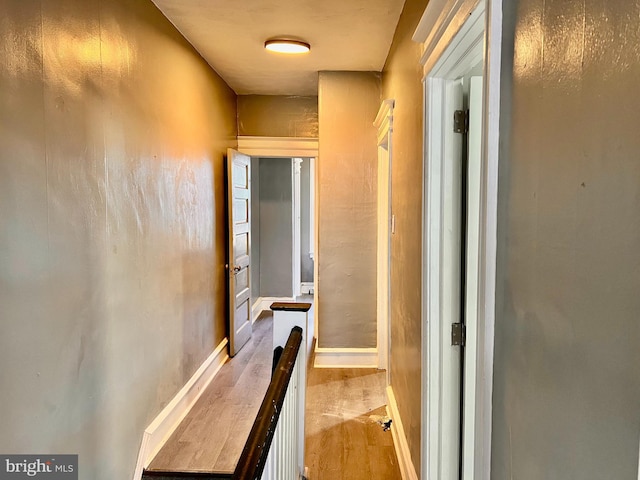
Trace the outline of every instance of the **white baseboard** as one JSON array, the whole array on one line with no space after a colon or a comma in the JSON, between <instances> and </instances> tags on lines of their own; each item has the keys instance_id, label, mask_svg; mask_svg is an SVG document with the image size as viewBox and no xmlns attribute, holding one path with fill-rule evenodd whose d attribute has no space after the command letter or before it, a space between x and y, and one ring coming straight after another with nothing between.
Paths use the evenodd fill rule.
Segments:
<instances>
[{"instance_id":1,"label":"white baseboard","mask_svg":"<svg viewBox=\"0 0 640 480\"><path fill-rule=\"evenodd\" d=\"M144 433L139 453L133 480L141 480L143 469L148 467L152 460L197 401L228 358L227 349L228 339L225 337L184 386L146 429Z\"/></svg>"},{"instance_id":2,"label":"white baseboard","mask_svg":"<svg viewBox=\"0 0 640 480\"><path fill-rule=\"evenodd\" d=\"M387 414L392 419L391 428L395 449L399 464L402 480L419 480L415 468L412 461L410 451L394 394L391 386L387 386Z\"/></svg>"},{"instance_id":3,"label":"white baseboard","mask_svg":"<svg viewBox=\"0 0 640 480\"><path fill-rule=\"evenodd\" d=\"M262 311L262 297L258 297L254 302L252 306L252 324L255 323L255 322Z\"/></svg>"},{"instance_id":4,"label":"white baseboard","mask_svg":"<svg viewBox=\"0 0 640 480\"><path fill-rule=\"evenodd\" d=\"M295 301L294 297L258 297L254 302L252 308L252 323L254 323L262 312L266 310L270 310L271 304L275 302L291 302Z\"/></svg>"},{"instance_id":5,"label":"white baseboard","mask_svg":"<svg viewBox=\"0 0 640 480\"><path fill-rule=\"evenodd\" d=\"M376 348L320 348L316 347L315 352L315 357L314 368L377 368L378 364L378 353Z\"/></svg>"},{"instance_id":6,"label":"white baseboard","mask_svg":"<svg viewBox=\"0 0 640 480\"><path fill-rule=\"evenodd\" d=\"M262 299L262 310L270 310L271 304L275 302L294 302L296 298L292 297L261 297Z\"/></svg>"},{"instance_id":7,"label":"white baseboard","mask_svg":"<svg viewBox=\"0 0 640 480\"><path fill-rule=\"evenodd\" d=\"M301 282L300 291L302 295L313 294L314 292L314 283L312 282Z\"/></svg>"}]
</instances>

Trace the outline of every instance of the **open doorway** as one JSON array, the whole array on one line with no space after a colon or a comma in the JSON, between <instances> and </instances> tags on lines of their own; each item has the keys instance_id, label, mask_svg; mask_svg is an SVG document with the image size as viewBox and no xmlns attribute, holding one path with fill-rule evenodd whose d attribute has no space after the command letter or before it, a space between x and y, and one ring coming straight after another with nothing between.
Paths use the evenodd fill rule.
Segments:
<instances>
[{"instance_id":1,"label":"open doorway","mask_svg":"<svg viewBox=\"0 0 640 480\"><path fill-rule=\"evenodd\" d=\"M313 284L305 284L301 282L301 293L312 293L314 297L318 294L317 289L317 243L318 239L317 232L317 204L315 196L315 183L318 153L318 138L294 137L238 136L238 150L247 155L258 158L294 158L309 159L310 175L309 185L310 191L309 219L310 256L314 262ZM318 307L314 304L312 316L313 333L318 331L316 311ZM269 306L266 302L262 302L260 308Z\"/></svg>"},{"instance_id":2,"label":"open doorway","mask_svg":"<svg viewBox=\"0 0 640 480\"><path fill-rule=\"evenodd\" d=\"M313 177L311 173L312 163L311 158L251 156L252 183L251 258L251 278L252 314L254 319L274 301L292 301L302 293L313 292L313 243L310 226L313 222L312 211L313 204L311 182Z\"/></svg>"}]
</instances>

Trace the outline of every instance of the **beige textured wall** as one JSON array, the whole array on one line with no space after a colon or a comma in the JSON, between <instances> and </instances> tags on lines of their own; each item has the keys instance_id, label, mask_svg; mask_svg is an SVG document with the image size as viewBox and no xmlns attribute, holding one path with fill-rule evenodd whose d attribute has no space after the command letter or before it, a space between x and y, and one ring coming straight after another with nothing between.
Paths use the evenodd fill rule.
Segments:
<instances>
[{"instance_id":1,"label":"beige textured wall","mask_svg":"<svg viewBox=\"0 0 640 480\"><path fill-rule=\"evenodd\" d=\"M318 138L318 96L287 96L265 95L241 95L237 97L238 119L238 134L242 136L298 137Z\"/></svg>"},{"instance_id":2,"label":"beige textured wall","mask_svg":"<svg viewBox=\"0 0 640 480\"><path fill-rule=\"evenodd\" d=\"M373 123L380 104L380 74L372 72L321 72L319 78L319 158L317 167L318 233L318 347L338 347L367 348L376 346L376 204L377 160L376 133Z\"/></svg>"},{"instance_id":3,"label":"beige textured wall","mask_svg":"<svg viewBox=\"0 0 640 480\"><path fill-rule=\"evenodd\" d=\"M236 96L149 1L100 0L0 0L2 50L0 57L0 303L2 332L0 336L0 451L7 453L79 453L81 479L131 479L143 430L214 349L225 335L225 244L223 152L236 141Z\"/></svg>"},{"instance_id":4,"label":"beige textured wall","mask_svg":"<svg viewBox=\"0 0 640 480\"><path fill-rule=\"evenodd\" d=\"M640 221L640 140L637 123L640 99L637 93L640 76L640 3L632 2L524 0L504 3L503 73L499 194L498 269L492 432L492 479L636 479L638 474L638 447L640 428Z\"/></svg>"},{"instance_id":5,"label":"beige textured wall","mask_svg":"<svg viewBox=\"0 0 640 480\"><path fill-rule=\"evenodd\" d=\"M383 98L395 100L392 141L392 211L395 216L396 233L391 236L391 381L416 471L420 472L421 374L421 252L422 200L422 131L423 125L422 104L423 100L422 73L420 62L420 46L410 39L427 4L427 0L407 0L398 25L382 77Z\"/></svg>"}]
</instances>

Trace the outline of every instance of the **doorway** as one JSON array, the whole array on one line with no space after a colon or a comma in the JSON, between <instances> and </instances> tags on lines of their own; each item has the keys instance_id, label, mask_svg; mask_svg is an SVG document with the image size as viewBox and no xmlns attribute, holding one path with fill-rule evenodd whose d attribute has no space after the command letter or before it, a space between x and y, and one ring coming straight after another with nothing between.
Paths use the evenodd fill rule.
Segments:
<instances>
[{"instance_id":1,"label":"doorway","mask_svg":"<svg viewBox=\"0 0 640 480\"><path fill-rule=\"evenodd\" d=\"M480 277L479 263L481 243L480 231L483 147L484 132L483 128L484 108L483 93L485 22L484 2L480 2L463 21L462 27L452 35L447 47L430 57L431 66L425 76L425 173L423 297L423 383L426 387L423 413L426 423L422 436L423 451L422 476L429 479L454 480L474 478L475 460L478 320Z\"/></svg>"},{"instance_id":2,"label":"doorway","mask_svg":"<svg viewBox=\"0 0 640 480\"><path fill-rule=\"evenodd\" d=\"M316 294L317 258L317 250L316 246L317 242L316 224L317 220L314 183L315 179L315 169L317 165L314 160L318 158L318 140L313 138L295 137L272 137L238 136L238 151L255 158L299 158L308 160L309 174L310 203L308 207L309 220L310 224L308 230L310 252L306 254L313 262L313 282L300 282L301 293L311 293ZM269 299L263 299L260 303L254 302L252 315L255 319L262 309L268 309L271 303ZM300 206L301 224L306 225L304 221L306 206L302 200ZM304 170L301 170L301 191L305 177ZM317 331L317 315L314 315L314 331ZM301 256L306 255L301 246ZM292 223L294 220L292 211ZM295 195L295 185L293 187Z\"/></svg>"},{"instance_id":3,"label":"doorway","mask_svg":"<svg viewBox=\"0 0 640 480\"><path fill-rule=\"evenodd\" d=\"M268 310L272 302L279 301L292 301L300 295L303 281L306 285L313 284L313 261L310 255L309 214L310 194L310 159L304 158L251 156L252 184L252 208L251 237L253 319L257 318L261 311Z\"/></svg>"},{"instance_id":4,"label":"doorway","mask_svg":"<svg viewBox=\"0 0 640 480\"><path fill-rule=\"evenodd\" d=\"M392 137L394 99L387 99L382 102L374 123L377 130L378 161L377 206L377 334L378 368L386 371L386 379L387 385L391 385L391 380L389 360L390 354L389 347L391 343L390 336L390 303L391 293L390 270L391 252L390 252L392 228L391 187Z\"/></svg>"}]
</instances>

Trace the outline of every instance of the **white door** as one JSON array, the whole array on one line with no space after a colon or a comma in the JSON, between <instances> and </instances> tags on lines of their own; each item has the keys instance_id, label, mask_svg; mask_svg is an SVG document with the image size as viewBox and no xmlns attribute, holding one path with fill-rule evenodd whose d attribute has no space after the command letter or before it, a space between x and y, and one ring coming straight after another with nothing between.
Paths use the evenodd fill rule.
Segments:
<instances>
[{"instance_id":1,"label":"white door","mask_svg":"<svg viewBox=\"0 0 640 480\"><path fill-rule=\"evenodd\" d=\"M469 118L466 193L466 246L465 259L466 263L465 274L465 311L464 320L466 328L466 343L464 356L463 405L463 479L473 479L475 458L476 386L477 357L479 278L481 177L482 145L482 91L483 81L481 76L470 77L469 94Z\"/></svg>"},{"instance_id":2,"label":"white door","mask_svg":"<svg viewBox=\"0 0 640 480\"><path fill-rule=\"evenodd\" d=\"M460 450L462 347L452 345L452 325L462 321L461 283L462 255L462 212L463 134L454 132L454 113L463 109L463 79L447 81L446 94L447 119L445 141L445 155L443 168L444 182L442 209L442 264L441 293L442 297L441 348L441 423L441 433L440 444L442 449L439 480L459 480Z\"/></svg>"},{"instance_id":3,"label":"white door","mask_svg":"<svg viewBox=\"0 0 640 480\"><path fill-rule=\"evenodd\" d=\"M228 276L229 308L229 352L233 358L252 336L250 284L250 232L251 220L250 197L251 186L250 173L250 157L228 148L227 163L228 217L228 257L229 261Z\"/></svg>"}]
</instances>

